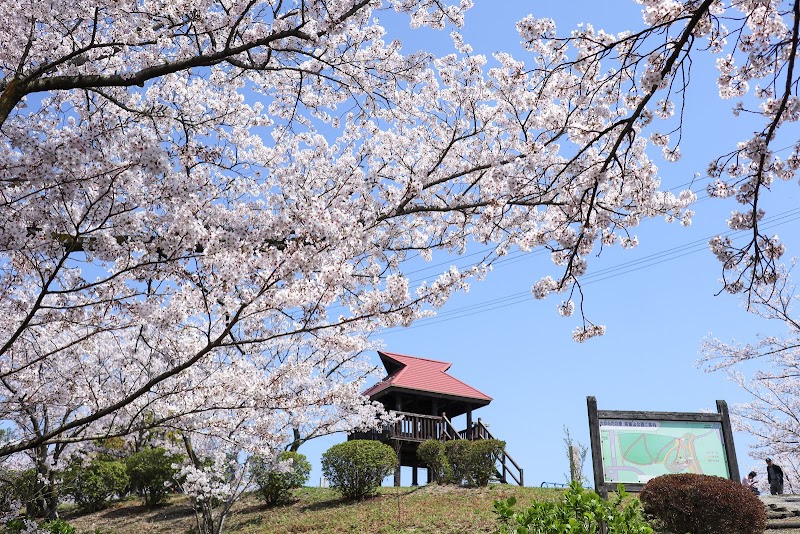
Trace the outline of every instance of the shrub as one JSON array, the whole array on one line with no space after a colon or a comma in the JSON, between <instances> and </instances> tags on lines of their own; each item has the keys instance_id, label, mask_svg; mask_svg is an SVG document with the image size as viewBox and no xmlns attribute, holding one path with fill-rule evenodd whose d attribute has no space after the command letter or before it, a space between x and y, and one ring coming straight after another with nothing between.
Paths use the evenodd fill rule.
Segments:
<instances>
[{"instance_id":1,"label":"shrub","mask_svg":"<svg viewBox=\"0 0 800 534\"><path fill-rule=\"evenodd\" d=\"M119 461L113 461L93 459L86 467L77 462L70 465L62 475L62 492L73 499L78 506L86 510L93 511L103 508L114 495L120 496L124 494L129 482L125 464Z\"/></svg>"},{"instance_id":2,"label":"shrub","mask_svg":"<svg viewBox=\"0 0 800 534\"><path fill-rule=\"evenodd\" d=\"M515 511L516 498L512 497L506 500L495 500L493 506L501 526L496 532L504 534L516 533L559 534L567 532L575 534L593 534L601 532L601 524L605 523L607 534L653 534L653 530L644 518L640 504L636 499L630 499L626 504L622 504L627 495L621 485L614 501L606 501L593 492L584 490L577 481L572 483L560 502L549 502L535 501L532 506L521 511Z\"/></svg>"},{"instance_id":3,"label":"shrub","mask_svg":"<svg viewBox=\"0 0 800 534\"><path fill-rule=\"evenodd\" d=\"M429 440L424 442L418 447L417 454L418 458L429 468L430 482L443 483L449 481L452 477L452 469L446 455L444 445L441 441L435 440Z\"/></svg>"},{"instance_id":4,"label":"shrub","mask_svg":"<svg viewBox=\"0 0 800 534\"><path fill-rule=\"evenodd\" d=\"M466 472L466 482L468 486L484 486L488 485L490 479L495 472L495 462L498 456L502 454L505 448L505 442L498 440L477 440L471 442L469 447L467 456L468 460Z\"/></svg>"},{"instance_id":5,"label":"shrub","mask_svg":"<svg viewBox=\"0 0 800 534\"><path fill-rule=\"evenodd\" d=\"M714 476L691 474L673 474L660 476L650 480L644 487L639 497L643 505L645 513L652 517L657 528L666 532L680 534L688 532L695 534L711 534L723 532L727 534L751 534L762 533L766 527L766 512L763 504L750 490L737 482Z\"/></svg>"},{"instance_id":6,"label":"shrub","mask_svg":"<svg viewBox=\"0 0 800 534\"><path fill-rule=\"evenodd\" d=\"M449 475L445 482L456 484L462 484L467 477L469 463L470 449L471 441L458 439L450 441L444 443L445 454L451 467Z\"/></svg>"},{"instance_id":7,"label":"shrub","mask_svg":"<svg viewBox=\"0 0 800 534\"><path fill-rule=\"evenodd\" d=\"M393 472L397 465L397 457L394 451L390 446L376 441L366 440L352 440L334 446L324 453L322 459L322 468L324 476L329 479L331 487L335 488L348 498L359 499L372 494L386 476Z\"/></svg>"},{"instance_id":8,"label":"shrub","mask_svg":"<svg viewBox=\"0 0 800 534\"><path fill-rule=\"evenodd\" d=\"M36 485L36 480L37 474L35 469L31 468L26 470L14 471L9 471L5 473L6 481L0 486L0 490L14 501L18 501L25 505L26 514L31 517L39 517L41 513Z\"/></svg>"},{"instance_id":9,"label":"shrub","mask_svg":"<svg viewBox=\"0 0 800 534\"><path fill-rule=\"evenodd\" d=\"M497 440L477 440L473 441L463 440L453 440L444 443L444 453L451 469L445 478L446 482L457 484L465 484L469 486L486 486L495 471L495 462L498 455L503 453L505 446L505 442Z\"/></svg>"},{"instance_id":10,"label":"shrub","mask_svg":"<svg viewBox=\"0 0 800 534\"><path fill-rule=\"evenodd\" d=\"M251 461L251 468L255 481L259 488L259 493L266 503L270 506L290 501L292 489L302 487L307 481L312 467L304 455L299 453L286 451L277 456L279 461L291 460L292 464L287 472L276 472L272 464L259 457L254 457Z\"/></svg>"},{"instance_id":11,"label":"shrub","mask_svg":"<svg viewBox=\"0 0 800 534\"><path fill-rule=\"evenodd\" d=\"M174 477L178 471L171 466L183 462L183 456L169 453L163 448L147 448L128 457L126 463L131 485L131 491L143 497L147 506L153 506L164 501L170 486L174 483Z\"/></svg>"}]
</instances>

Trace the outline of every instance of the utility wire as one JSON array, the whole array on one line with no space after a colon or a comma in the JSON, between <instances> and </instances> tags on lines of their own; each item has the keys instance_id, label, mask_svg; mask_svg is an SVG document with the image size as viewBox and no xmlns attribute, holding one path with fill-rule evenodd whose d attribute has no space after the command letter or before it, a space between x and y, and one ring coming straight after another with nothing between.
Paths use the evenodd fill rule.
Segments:
<instances>
[{"instance_id":1,"label":"utility wire","mask_svg":"<svg viewBox=\"0 0 800 534\"><path fill-rule=\"evenodd\" d=\"M581 278L582 285L586 285L651 267L689 255L707 250L707 242L715 236L711 236L696 240L610 267L599 270ZM437 313L436 317L420 319L408 327L387 329L380 334L384 335L458 319L526 302L533 299L529 290L525 290L452 310ZM761 228L767 230L800 219L800 208L795 208L764 219L761 223ZM735 239L743 237L750 232L746 230L730 230L721 234ZM536 253L531 253L524 256L529 257Z\"/></svg>"}]
</instances>

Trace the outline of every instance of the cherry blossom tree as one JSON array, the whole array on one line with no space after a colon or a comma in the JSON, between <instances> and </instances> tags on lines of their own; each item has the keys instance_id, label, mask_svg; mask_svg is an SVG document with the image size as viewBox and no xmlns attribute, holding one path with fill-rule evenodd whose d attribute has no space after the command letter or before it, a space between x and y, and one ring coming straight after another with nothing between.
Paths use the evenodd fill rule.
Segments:
<instances>
[{"instance_id":1,"label":"cherry blossom tree","mask_svg":"<svg viewBox=\"0 0 800 534\"><path fill-rule=\"evenodd\" d=\"M81 443L165 426L226 439L288 445L295 428L301 439L325 431L374 419L378 410L356 394L368 337L379 328L408 324L435 309L512 248L548 248L558 269L535 284L533 294L569 293L558 309L566 316L582 305L579 280L595 247L636 244L630 232L643 218L660 216L689 222L692 193L664 193L639 131L650 94L665 83L643 83L643 98L630 96L639 86L607 85L591 57L546 69L565 55L533 34L547 27L527 20L519 26L539 67L529 70L508 55L498 53L494 69L453 31L454 53L438 58L424 52L404 54L398 41L387 41L375 14L386 8L408 14L411 26L458 27L469 4L432 0L247 1L169 0L3 2L0 62L0 218L6 222L0 230L0 418L15 423L18 438L0 448L0 456L35 450L47 456L57 444ZM430 260L434 253L459 254L472 242L491 245L483 260L465 272L452 268L413 288L405 272L410 261ZM674 23L686 26L684 41L709 14L688 8ZM574 336L581 341L603 331L582 314ZM661 69L668 73L683 55L678 46ZM590 38L576 38L581 54L593 48ZM47 424L28 423L33 412Z\"/></svg>"},{"instance_id":2,"label":"cherry blossom tree","mask_svg":"<svg viewBox=\"0 0 800 534\"><path fill-rule=\"evenodd\" d=\"M702 348L702 356L698 362L705 370L722 372L752 398L749 402L732 405L731 411L735 425L738 429L755 437L756 441L751 448L750 456L761 461L770 456L783 468L789 482L799 489L800 475L800 327L792 308L797 299L794 289L787 281L787 273L780 273L780 283L774 287L756 292L751 300L751 310L768 321L782 323L787 331L782 335L761 336L754 342L748 343L724 341L716 338L705 339Z\"/></svg>"},{"instance_id":3,"label":"cherry blossom tree","mask_svg":"<svg viewBox=\"0 0 800 534\"><path fill-rule=\"evenodd\" d=\"M665 0L637 0L643 7L644 28L612 35L587 23L567 37L558 37L552 20L529 17L517 25L537 63L528 71L538 95L549 85L563 83L557 74L568 72L573 82L563 87L564 113L572 115L591 111L597 124L566 120L563 133L578 137L579 154L594 148L605 155L600 172L614 166L617 157L648 138L668 161L679 159L683 131L683 114L695 61L703 53L715 56L719 97L734 100L733 115L745 114L763 120L763 128L747 137L727 154L709 156L708 177L715 179L708 187L708 195L719 198L733 197L742 207L727 220L730 230L748 230L752 236L745 245L735 245L729 237L718 236L710 242L711 249L722 263L726 291L749 294L762 286L774 285L779 274L778 261L785 251L777 237L764 234L758 225L764 214L762 198L775 179L791 180L800 164L800 145L796 144L784 160L775 153L780 131L800 119L797 95L799 74L795 68L800 30L800 4L795 1L759 1L727 2L720 0L687 1ZM719 117L721 123L731 117Z\"/></svg>"},{"instance_id":4,"label":"cherry blossom tree","mask_svg":"<svg viewBox=\"0 0 800 534\"><path fill-rule=\"evenodd\" d=\"M647 143L660 148L665 161L679 160L684 131L684 110L688 99L699 90L691 77L703 55L711 55L718 71L716 90L721 98L732 100L732 116L748 116L742 140L726 154L709 154L708 177L712 179L707 191L710 197L735 200L739 206L727 220L729 230L746 232L750 237L741 244L722 234L709 242L712 253L721 261L723 290L742 295L748 310L785 323L788 329L787 337L763 337L758 343L740 346L711 339L705 346L702 364L711 369L731 369L731 377L754 396L754 402L734 408L742 428L759 437L756 454L766 451L789 466L798 466L798 439L797 322L789 310L793 297L786 267L780 263L786 249L777 237L761 229L766 195L776 180L791 180L800 166L800 144L793 129L800 115L796 62L800 40L800 1L790 0L721 1L636 0L642 7L644 27L613 35L586 23L566 37L558 37L553 20L528 17L517 25L534 60L532 67L519 64L519 74L536 97L557 86L563 91L560 110L567 118L560 133L575 141L577 157L593 149L604 157L594 170L605 173L616 165L617 158ZM732 366L750 359L769 356L769 371L758 372L749 381ZM598 122L573 120L582 113L592 114ZM737 119L720 116L719 122L730 128ZM791 144L787 157L777 155L786 144ZM754 121L762 123L751 135L747 132ZM626 179L632 174L623 166L618 174ZM634 243L635 235L623 243Z\"/></svg>"},{"instance_id":5,"label":"cherry blossom tree","mask_svg":"<svg viewBox=\"0 0 800 534\"><path fill-rule=\"evenodd\" d=\"M753 299L781 283L783 244L761 230L763 196L775 179L791 179L800 163L800 146L782 160L774 148L781 132L798 118L796 58L800 31L800 0L643 0L643 27L613 35L587 24L560 38L552 20L528 17L517 24L525 50L516 57L502 51L490 59L475 53L458 32L469 0L190 0L0 0L0 184L0 420L14 425L15 439L0 446L0 458L28 451L42 467L86 442L166 427L195 443L227 443L232 454L273 452L319 434L374 423L381 411L357 394L370 369L362 355L379 329L407 324L441 306L453 292L486 275L495 260L511 250L548 249L555 267L532 285L534 297L563 294L557 310L567 317L580 310L573 338L581 342L604 331L585 315L580 279L591 255L611 246L634 247L638 223L653 216L690 224L692 192L664 192L650 151L656 147L667 162L680 158L684 105L695 57L708 53L717 60L719 97L738 100L733 112L759 117L764 127L723 155L709 155L710 196L736 199L741 205L727 224L752 236L742 247L720 236L710 246L722 263L725 289ZM407 15L410 25L451 29L453 52L442 57L404 50L377 18L387 8ZM405 272L436 254L458 255L477 242L487 247L485 256L466 272L453 268L415 286Z\"/></svg>"}]
</instances>

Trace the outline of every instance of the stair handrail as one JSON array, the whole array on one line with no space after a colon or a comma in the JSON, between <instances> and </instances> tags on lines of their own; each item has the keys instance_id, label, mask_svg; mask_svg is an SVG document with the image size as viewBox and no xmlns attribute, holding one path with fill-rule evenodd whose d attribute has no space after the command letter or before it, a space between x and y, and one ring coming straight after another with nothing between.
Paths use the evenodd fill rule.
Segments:
<instances>
[{"instance_id":1,"label":"stair handrail","mask_svg":"<svg viewBox=\"0 0 800 534\"><path fill-rule=\"evenodd\" d=\"M441 417L444 423L444 435L449 439L460 439L460 435L456 428L454 427L452 423L447 417L445 412L443 412Z\"/></svg>"}]
</instances>

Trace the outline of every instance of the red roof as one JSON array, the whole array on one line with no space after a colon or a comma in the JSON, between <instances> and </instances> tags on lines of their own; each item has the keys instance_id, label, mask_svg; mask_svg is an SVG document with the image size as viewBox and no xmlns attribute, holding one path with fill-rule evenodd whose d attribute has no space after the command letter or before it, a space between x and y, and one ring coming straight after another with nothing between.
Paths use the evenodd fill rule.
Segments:
<instances>
[{"instance_id":1,"label":"red roof","mask_svg":"<svg viewBox=\"0 0 800 534\"><path fill-rule=\"evenodd\" d=\"M387 352L379 351L379 355L387 371L388 376L362 393L370 397L390 387L402 388L460 397L490 402L492 398L446 373L452 364L447 362L427 359Z\"/></svg>"}]
</instances>

